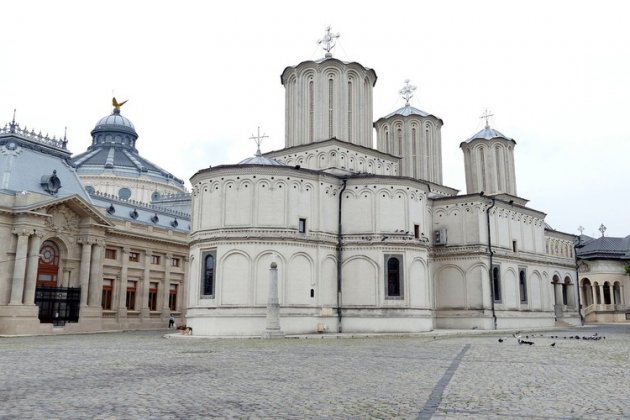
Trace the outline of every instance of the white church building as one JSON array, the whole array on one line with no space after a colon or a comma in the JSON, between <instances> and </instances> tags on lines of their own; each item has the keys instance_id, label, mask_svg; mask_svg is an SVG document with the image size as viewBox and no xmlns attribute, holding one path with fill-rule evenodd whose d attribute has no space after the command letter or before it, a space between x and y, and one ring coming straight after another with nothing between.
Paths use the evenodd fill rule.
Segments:
<instances>
[{"instance_id":1,"label":"white church building","mask_svg":"<svg viewBox=\"0 0 630 420\"><path fill-rule=\"evenodd\" d=\"M466 195L442 184L441 118L409 105L414 88L407 83L401 91L407 105L374 122L372 106L376 72L356 62L345 62L331 56L336 36L328 32L322 42L325 58L288 67L282 73L286 111L285 148L262 154L259 149L255 156L234 165L222 165L198 171L191 179L192 191L190 259L186 318L196 335L223 336L258 336L265 330L271 262L277 263L280 328L286 334L325 332L420 332L440 328L471 329L550 327L557 323L580 324L573 236L553 230L545 222L545 213L527 206L527 200L517 195L514 154L516 141L487 126L461 143L466 175Z\"/></svg>"}]
</instances>

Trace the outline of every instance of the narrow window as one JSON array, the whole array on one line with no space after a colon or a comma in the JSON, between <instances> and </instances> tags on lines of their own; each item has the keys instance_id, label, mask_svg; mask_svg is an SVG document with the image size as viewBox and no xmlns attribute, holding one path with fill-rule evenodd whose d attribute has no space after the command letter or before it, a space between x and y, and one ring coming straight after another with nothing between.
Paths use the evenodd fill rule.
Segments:
<instances>
[{"instance_id":1,"label":"narrow window","mask_svg":"<svg viewBox=\"0 0 630 420\"><path fill-rule=\"evenodd\" d=\"M172 258L171 261L171 266L174 267L180 267L180 259L178 258Z\"/></svg>"},{"instance_id":2,"label":"narrow window","mask_svg":"<svg viewBox=\"0 0 630 420\"><path fill-rule=\"evenodd\" d=\"M526 270L524 269L520 269L519 272L519 287L520 301L522 304L527 303L527 291L526 274Z\"/></svg>"},{"instance_id":3,"label":"narrow window","mask_svg":"<svg viewBox=\"0 0 630 420\"><path fill-rule=\"evenodd\" d=\"M517 247L517 241L512 241L512 246L513 252L517 252L518 248Z\"/></svg>"},{"instance_id":4,"label":"narrow window","mask_svg":"<svg viewBox=\"0 0 630 420\"><path fill-rule=\"evenodd\" d=\"M402 298L402 282L400 264L400 256L391 256L385 255L386 265L386 297L391 298Z\"/></svg>"},{"instance_id":5,"label":"narrow window","mask_svg":"<svg viewBox=\"0 0 630 420\"><path fill-rule=\"evenodd\" d=\"M309 142L313 142L314 124L314 91L313 82L311 79L309 82L308 101L309 99L309 134L308 132L309 138Z\"/></svg>"},{"instance_id":6,"label":"narrow window","mask_svg":"<svg viewBox=\"0 0 630 420\"><path fill-rule=\"evenodd\" d=\"M314 298L314 289L310 289L310 297L313 298Z\"/></svg>"},{"instance_id":7,"label":"narrow window","mask_svg":"<svg viewBox=\"0 0 630 420\"><path fill-rule=\"evenodd\" d=\"M157 282L151 282L150 284L148 300L148 306L150 311L156 311L157 309L158 284Z\"/></svg>"},{"instance_id":8,"label":"narrow window","mask_svg":"<svg viewBox=\"0 0 630 420\"><path fill-rule=\"evenodd\" d=\"M132 262L139 262L139 253L137 252L129 252L129 261Z\"/></svg>"},{"instance_id":9,"label":"narrow window","mask_svg":"<svg viewBox=\"0 0 630 420\"><path fill-rule=\"evenodd\" d=\"M136 290L136 282L134 281L128 281L127 285L126 300L126 306L127 310L135 310Z\"/></svg>"},{"instance_id":10,"label":"narrow window","mask_svg":"<svg viewBox=\"0 0 630 420\"><path fill-rule=\"evenodd\" d=\"M306 231L306 219L304 218L300 218L299 221L298 225L298 229L299 233L305 233Z\"/></svg>"},{"instance_id":11,"label":"narrow window","mask_svg":"<svg viewBox=\"0 0 630 420\"><path fill-rule=\"evenodd\" d=\"M112 306L112 298L113 284L113 280L109 279L103 279L102 300L102 310L111 310Z\"/></svg>"},{"instance_id":12,"label":"narrow window","mask_svg":"<svg viewBox=\"0 0 630 420\"><path fill-rule=\"evenodd\" d=\"M154 255L152 255L151 258L151 264L158 265L160 264L160 256Z\"/></svg>"},{"instance_id":13,"label":"narrow window","mask_svg":"<svg viewBox=\"0 0 630 420\"><path fill-rule=\"evenodd\" d=\"M169 294L169 308L172 312L177 310L177 299L178 285L176 284L172 284L170 285Z\"/></svg>"},{"instance_id":14,"label":"narrow window","mask_svg":"<svg viewBox=\"0 0 630 420\"><path fill-rule=\"evenodd\" d=\"M419 225L418 224L414 224L414 238L419 239L420 237Z\"/></svg>"},{"instance_id":15,"label":"narrow window","mask_svg":"<svg viewBox=\"0 0 630 420\"><path fill-rule=\"evenodd\" d=\"M214 282L215 262L215 258L214 253L209 253L205 255L203 262L203 270L202 295L205 297L214 297Z\"/></svg>"},{"instance_id":16,"label":"narrow window","mask_svg":"<svg viewBox=\"0 0 630 420\"><path fill-rule=\"evenodd\" d=\"M333 107L334 101L333 95L334 93L334 82L332 78L330 78L329 81L329 93L328 91L329 99L329 138L333 138L333 121L334 105Z\"/></svg>"},{"instance_id":17,"label":"narrow window","mask_svg":"<svg viewBox=\"0 0 630 420\"><path fill-rule=\"evenodd\" d=\"M493 266L492 270L492 274L493 296L495 302L501 302L501 286L500 271L500 267L498 266Z\"/></svg>"},{"instance_id":18,"label":"narrow window","mask_svg":"<svg viewBox=\"0 0 630 420\"><path fill-rule=\"evenodd\" d=\"M347 139L350 143L352 140L352 81L348 81L348 105L347 103L348 109L348 139Z\"/></svg>"},{"instance_id":19,"label":"narrow window","mask_svg":"<svg viewBox=\"0 0 630 420\"><path fill-rule=\"evenodd\" d=\"M413 178L417 177L417 155L416 134L416 129L412 127L412 146L411 167L411 174Z\"/></svg>"}]
</instances>

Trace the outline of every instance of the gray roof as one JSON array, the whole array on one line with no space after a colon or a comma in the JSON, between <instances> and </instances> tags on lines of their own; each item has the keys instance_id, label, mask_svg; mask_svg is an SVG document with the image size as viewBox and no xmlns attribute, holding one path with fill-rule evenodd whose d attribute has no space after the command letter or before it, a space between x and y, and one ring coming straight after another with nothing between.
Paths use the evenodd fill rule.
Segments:
<instances>
[{"instance_id":1,"label":"gray roof","mask_svg":"<svg viewBox=\"0 0 630 420\"><path fill-rule=\"evenodd\" d=\"M582 245L577 247L577 256L582 259L619 259L626 260L630 259L630 235L624 238L612 237L602 237L594 239L587 239ZM589 238L584 236L583 236L580 238Z\"/></svg>"},{"instance_id":2,"label":"gray roof","mask_svg":"<svg viewBox=\"0 0 630 420\"><path fill-rule=\"evenodd\" d=\"M111 195L95 193L91 195L94 205L105 209L106 213L105 216L109 219L126 220L135 223L145 224L162 228L185 232L190 231L190 215L186 213L146 204L130 200L123 200Z\"/></svg>"},{"instance_id":3,"label":"gray roof","mask_svg":"<svg viewBox=\"0 0 630 420\"><path fill-rule=\"evenodd\" d=\"M485 140L491 140L496 138L500 138L512 141L515 143L514 139L508 137L499 132L499 131L489 127L490 126L486 126L486 127L475 134L468 139L464 142L462 144L471 142L478 139Z\"/></svg>"},{"instance_id":4,"label":"gray roof","mask_svg":"<svg viewBox=\"0 0 630 420\"><path fill-rule=\"evenodd\" d=\"M78 195L88 203L92 202L85 190L75 170L69 162L70 151L41 142L35 138L15 132L0 133L0 168L4 168L0 181L0 189L9 192L33 192L53 197L60 198L73 195ZM58 180L60 188L46 189L45 182L53 176L53 171Z\"/></svg>"},{"instance_id":5,"label":"gray roof","mask_svg":"<svg viewBox=\"0 0 630 420\"><path fill-rule=\"evenodd\" d=\"M138 135L131 121L120 114L120 109L114 109L111 115L101 118L92 131L92 145L84 152L73 157L72 162L79 174L86 175L97 175L107 171L119 176L132 177L146 176L156 181L166 183L174 183L184 189L184 181L146 159L141 156L136 148L136 143Z\"/></svg>"},{"instance_id":6,"label":"gray roof","mask_svg":"<svg viewBox=\"0 0 630 420\"><path fill-rule=\"evenodd\" d=\"M388 118L397 115L404 116L417 115L423 117L427 117L432 116L436 118L435 116L424 111L418 109L409 105L405 105L405 106L389 114L382 118Z\"/></svg>"},{"instance_id":7,"label":"gray roof","mask_svg":"<svg viewBox=\"0 0 630 420\"><path fill-rule=\"evenodd\" d=\"M265 157L260 154L260 151L258 151L255 156L247 158L243 160L238 163L240 165L257 165L278 166L286 166L285 164L274 159Z\"/></svg>"}]
</instances>

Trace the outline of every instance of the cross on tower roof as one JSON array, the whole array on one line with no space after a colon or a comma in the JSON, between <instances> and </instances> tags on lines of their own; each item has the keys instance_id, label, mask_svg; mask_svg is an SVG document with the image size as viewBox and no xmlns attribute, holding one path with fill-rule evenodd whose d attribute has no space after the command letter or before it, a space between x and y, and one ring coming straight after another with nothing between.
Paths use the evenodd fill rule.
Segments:
<instances>
[{"instance_id":1,"label":"cross on tower roof","mask_svg":"<svg viewBox=\"0 0 630 420\"><path fill-rule=\"evenodd\" d=\"M479 118L484 118L485 120L485 129L490 128L489 123L489 117L494 116L494 114L491 114L490 111L487 110L489 109L485 109L484 114Z\"/></svg>"},{"instance_id":2,"label":"cross on tower roof","mask_svg":"<svg viewBox=\"0 0 630 420\"><path fill-rule=\"evenodd\" d=\"M580 225L577 229L580 233L580 235L582 235L584 230L586 229L584 227Z\"/></svg>"},{"instance_id":3,"label":"cross on tower roof","mask_svg":"<svg viewBox=\"0 0 630 420\"><path fill-rule=\"evenodd\" d=\"M606 236L604 234L607 229L602 223L599 228L600 233L601 231L602 237Z\"/></svg>"},{"instance_id":4,"label":"cross on tower roof","mask_svg":"<svg viewBox=\"0 0 630 420\"><path fill-rule=\"evenodd\" d=\"M335 40L340 37L340 33L334 34L331 33L331 26L326 26L326 32L323 38L317 41L318 44L323 46L322 47L326 52L325 57L328 58L332 57L331 51L335 46Z\"/></svg>"},{"instance_id":5,"label":"cross on tower roof","mask_svg":"<svg viewBox=\"0 0 630 420\"><path fill-rule=\"evenodd\" d=\"M401 90L399 92L403 98L406 102L406 106L408 106L410 100L413 96L414 92L417 88L418 87L409 84L410 80L406 79L404 82L405 84Z\"/></svg>"},{"instance_id":6,"label":"cross on tower roof","mask_svg":"<svg viewBox=\"0 0 630 420\"><path fill-rule=\"evenodd\" d=\"M270 136L266 136L264 132L261 137L260 131L260 127L258 127L257 135L252 134L252 136L248 139L253 139L255 142L257 146L256 156L261 156L261 153L260 146L264 138L268 138Z\"/></svg>"}]
</instances>

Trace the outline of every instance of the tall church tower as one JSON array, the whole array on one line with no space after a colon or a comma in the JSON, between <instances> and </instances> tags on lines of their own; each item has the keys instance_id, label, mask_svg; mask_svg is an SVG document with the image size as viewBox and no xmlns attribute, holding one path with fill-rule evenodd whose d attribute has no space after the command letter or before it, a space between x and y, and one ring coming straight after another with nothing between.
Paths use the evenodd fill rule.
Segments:
<instances>
[{"instance_id":1,"label":"tall church tower","mask_svg":"<svg viewBox=\"0 0 630 420\"><path fill-rule=\"evenodd\" d=\"M483 192L488 195L506 193L517 197L514 158L513 151L517 142L489 126L488 119L491 115L486 111L482 117L486 120L486 127L459 145L464 154L466 183L467 194Z\"/></svg>"},{"instance_id":2,"label":"tall church tower","mask_svg":"<svg viewBox=\"0 0 630 420\"><path fill-rule=\"evenodd\" d=\"M281 81L285 88L285 148L335 138L372 149L373 88L377 78L375 71L355 62L347 63L334 58L331 53L339 34L332 34L329 26L324 38L318 42L326 52L324 58L314 61L305 61L294 67L286 67L281 76Z\"/></svg>"},{"instance_id":3,"label":"tall church tower","mask_svg":"<svg viewBox=\"0 0 630 420\"><path fill-rule=\"evenodd\" d=\"M400 93L406 102L405 106L380 119L374 123L377 133L377 150L401 157L400 175L442 184L441 128L443 121L437 117L411 106L409 102L412 97L416 87L410 85L407 79L403 88Z\"/></svg>"}]
</instances>

